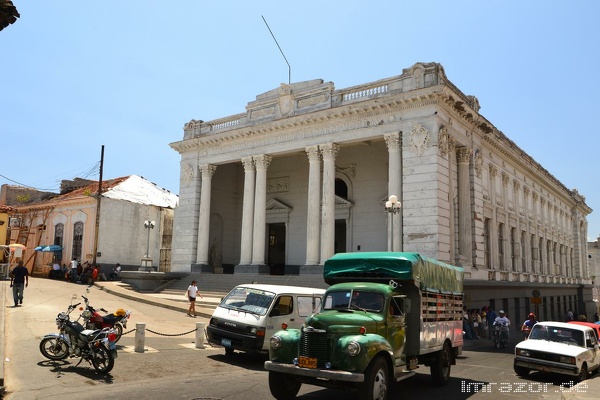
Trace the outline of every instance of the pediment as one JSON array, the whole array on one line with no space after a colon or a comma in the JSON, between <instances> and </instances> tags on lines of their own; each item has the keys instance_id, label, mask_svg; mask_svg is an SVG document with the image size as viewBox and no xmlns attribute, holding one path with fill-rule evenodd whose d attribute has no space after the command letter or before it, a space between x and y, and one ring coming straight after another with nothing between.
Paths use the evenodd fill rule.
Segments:
<instances>
[{"instance_id":1,"label":"pediment","mask_svg":"<svg viewBox=\"0 0 600 400\"><path fill-rule=\"evenodd\" d=\"M283 203L276 199L269 199L266 203L266 212L269 213L289 213L293 208Z\"/></svg>"},{"instance_id":2,"label":"pediment","mask_svg":"<svg viewBox=\"0 0 600 400\"><path fill-rule=\"evenodd\" d=\"M354 204L350 201L339 196L335 195L335 208L351 208L353 205Z\"/></svg>"}]
</instances>

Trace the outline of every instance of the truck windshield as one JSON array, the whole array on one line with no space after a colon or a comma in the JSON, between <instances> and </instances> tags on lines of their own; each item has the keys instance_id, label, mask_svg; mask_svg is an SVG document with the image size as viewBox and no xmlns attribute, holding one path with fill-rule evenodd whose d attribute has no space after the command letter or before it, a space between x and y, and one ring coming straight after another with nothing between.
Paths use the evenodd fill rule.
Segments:
<instances>
[{"instance_id":1,"label":"truck windshield","mask_svg":"<svg viewBox=\"0 0 600 400\"><path fill-rule=\"evenodd\" d=\"M259 315L265 315L267 312L276 294L274 293L252 288L239 287L233 289L220 303L221 307L247 312Z\"/></svg>"},{"instance_id":2,"label":"truck windshield","mask_svg":"<svg viewBox=\"0 0 600 400\"><path fill-rule=\"evenodd\" d=\"M353 290L349 290L345 291L333 291L328 293L323 308L325 310L347 310L349 309L376 312L382 312L384 305L384 298L383 294L369 291Z\"/></svg>"}]
</instances>

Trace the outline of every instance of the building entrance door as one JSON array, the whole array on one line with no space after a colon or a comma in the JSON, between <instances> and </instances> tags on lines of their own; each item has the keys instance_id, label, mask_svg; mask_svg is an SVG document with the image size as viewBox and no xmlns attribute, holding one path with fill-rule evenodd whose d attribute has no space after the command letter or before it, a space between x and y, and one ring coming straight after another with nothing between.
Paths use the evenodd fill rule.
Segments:
<instances>
[{"instance_id":1,"label":"building entrance door","mask_svg":"<svg viewBox=\"0 0 600 400\"><path fill-rule=\"evenodd\" d=\"M335 220L335 234L334 253L342 253L347 251L346 242L347 238L346 231L346 219Z\"/></svg>"},{"instance_id":2,"label":"building entrance door","mask_svg":"<svg viewBox=\"0 0 600 400\"><path fill-rule=\"evenodd\" d=\"M285 271L285 262L286 240L286 230L285 223L273 223L268 225L268 251L267 262L270 268L270 275L284 275Z\"/></svg>"}]
</instances>

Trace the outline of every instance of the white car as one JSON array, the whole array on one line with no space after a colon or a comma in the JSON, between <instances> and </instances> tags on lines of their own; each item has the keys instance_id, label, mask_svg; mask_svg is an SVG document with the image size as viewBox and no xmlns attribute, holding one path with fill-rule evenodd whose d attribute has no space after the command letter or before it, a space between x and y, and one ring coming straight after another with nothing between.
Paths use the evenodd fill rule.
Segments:
<instances>
[{"instance_id":1,"label":"white car","mask_svg":"<svg viewBox=\"0 0 600 400\"><path fill-rule=\"evenodd\" d=\"M533 328L527 340L518 343L515 348L514 370L517 375L524 377L531 371L539 371L557 373L576 377L578 382L587 379L588 375L600 367L600 352L597 334L592 328L580 325L549 321L537 323Z\"/></svg>"}]
</instances>

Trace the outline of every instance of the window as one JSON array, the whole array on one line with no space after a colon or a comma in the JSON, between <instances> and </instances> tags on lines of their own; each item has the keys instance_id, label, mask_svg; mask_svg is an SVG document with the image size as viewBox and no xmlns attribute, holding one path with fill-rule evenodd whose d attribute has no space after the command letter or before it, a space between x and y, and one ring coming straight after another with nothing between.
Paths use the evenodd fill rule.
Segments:
<instances>
[{"instance_id":1,"label":"window","mask_svg":"<svg viewBox=\"0 0 600 400\"><path fill-rule=\"evenodd\" d=\"M491 220L488 218L486 218L484 224L484 264L487 269L491 269L491 257L490 230Z\"/></svg>"},{"instance_id":2,"label":"window","mask_svg":"<svg viewBox=\"0 0 600 400\"><path fill-rule=\"evenodd\" d=\"M503 244L504 240L504 224L500 223L498 226L498 250L499 260L500 270L505 270L504 259L504 248Z\"/></svg>"},{"instance_id":3,"label":"window","mask_svg":"<svg viewBox=\"0 0 600 400\"><path fill-rule=\"evenodd\" d=\"M83 222L77 222L74 224L73 245L72 258L76 258L81 260L82 252L82 244L83 240L84 226Z\"/></svg>"}]
</instances>

